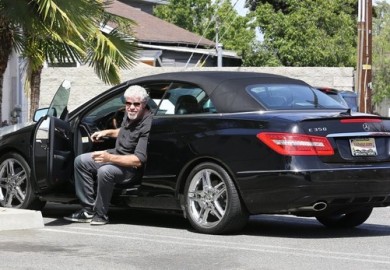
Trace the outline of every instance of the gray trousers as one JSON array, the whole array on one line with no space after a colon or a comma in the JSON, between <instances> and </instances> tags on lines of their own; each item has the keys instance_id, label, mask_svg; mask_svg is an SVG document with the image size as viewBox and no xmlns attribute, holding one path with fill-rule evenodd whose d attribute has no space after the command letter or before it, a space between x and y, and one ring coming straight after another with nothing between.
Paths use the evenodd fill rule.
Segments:
<instances>
[{"instance_id":1,"label":"gray trousers","mask_svg":"<svg viewBox=\"0 0 390 270\"><path fill-rule=\"evenodd\" d=\"M97 163L92 158L92 153L85 153L76 157L74 164L75 186L76 194L80 201L83 208L90 212L96 212L98 215L107 217L108 210L115 184L126 182L135 177L137 170L130 167L126 167L115 165L111 163Z\"/></svg>"}]
</instances>

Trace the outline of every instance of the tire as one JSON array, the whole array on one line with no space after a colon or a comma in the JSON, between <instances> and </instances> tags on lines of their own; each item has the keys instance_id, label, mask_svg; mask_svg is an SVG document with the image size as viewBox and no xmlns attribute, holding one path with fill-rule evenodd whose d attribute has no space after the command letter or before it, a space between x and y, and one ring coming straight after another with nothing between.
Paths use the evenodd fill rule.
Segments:
<instances>
[{"instance_id":1,"label":"tire","mask_svg":"<svg viewBox=\"0 0 390 270\"><path fill-rule=\"evenodd\" d=\"M369 207L371 208L367 208L352 212L344 214L338 214L327 216L319 216L315 218L322 224L327 227L332 228L350 228L358 226L362 224L368 219L372 212L373 208Z\"/></svg>"},{"instance_id":2,"label":"tire","mask_svg":"<svg viewBox=\"0 0 390 270\"><path fill-rule=\"evenodd\" d=\"M248 220L248 214L246 209L242 204L237 190L230 176L225 169L216 164L207 162L197 165L188 176L185 188L185 209L187 218L195 230L202 233L211 234L223 234L235 232L241 230L246 224Z\"/></svg>"},{"instance_id":3,"label":"tire","mask_svg":"<svg viewBox=\"0 0 390 270\"><path fill-rule=\"evenodd\" d=\"M0 206L10 208L31 209L38 210L43 209L45 202L39 200L34 193L31 182L31 171L29 166L23 157L16 153L11 152L4 155L0 158Z\"/></svg>"}]
</instances>

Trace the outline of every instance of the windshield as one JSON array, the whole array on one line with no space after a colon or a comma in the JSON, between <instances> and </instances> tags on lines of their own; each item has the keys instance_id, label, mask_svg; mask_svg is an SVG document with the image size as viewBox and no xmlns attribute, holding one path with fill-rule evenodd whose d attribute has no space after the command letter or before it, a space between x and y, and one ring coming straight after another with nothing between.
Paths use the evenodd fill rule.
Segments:
<instances>
[{"instance_id":1,"label":"windshield","mask_svg":"<svg viewBox=\"0 0 390 270\"><path fill-rule=\"evenodd\" d=\"M247 87L247 91L261 104L268 109L292 110L299 109L346 109L348 108L320 91L304 85L274 84L266 85L262 84L260 85L251 85Z\"/></svg>"}]
</instances>

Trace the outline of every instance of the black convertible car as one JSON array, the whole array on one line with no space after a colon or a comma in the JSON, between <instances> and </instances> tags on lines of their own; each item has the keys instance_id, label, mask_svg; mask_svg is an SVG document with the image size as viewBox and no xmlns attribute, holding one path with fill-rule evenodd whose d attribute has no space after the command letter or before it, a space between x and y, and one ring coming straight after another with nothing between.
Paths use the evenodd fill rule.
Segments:
<instances>
[{"instance_id":1,"label":"black convertible car","mask_svg":"<svg viewBox=\"0 0 390 270\"><path fill-rule=\"evenodd\" d=\"M218 234L236 231L244 227L250 214L286 214L315 217L320 223L330 227L355 227L366 221L374 207L390 206L390 119L374 115L355 113L321 92L301 81L277 75L246 72L204 72L167 73L139 78L120 84L99 95L73 111L68 112L67 103L70 91L70 83L65 81L57 92L50 107L38 110L35 116L36 122L11 132L5 128L0 130L0 204L4 207L39 209L48 201L75 203L73 180L73 161L75 156L84 152L112 148L115 142L109 139L99 143L93 143L89 135L97 130L118 127L123 119L123 93L130 85L137 84L147 88L151 98L148 106L155 112L148 147L148 159L142 179L130 186L117 186L111 204L130 207L181 211L198 232Z\"/></svg>"}]
</instances>

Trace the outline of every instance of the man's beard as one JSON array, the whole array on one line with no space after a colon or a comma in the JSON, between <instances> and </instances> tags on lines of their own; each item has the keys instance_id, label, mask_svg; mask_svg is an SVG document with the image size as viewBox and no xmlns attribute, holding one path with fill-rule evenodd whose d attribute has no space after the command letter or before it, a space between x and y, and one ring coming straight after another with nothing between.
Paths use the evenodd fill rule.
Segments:
<instances>
[{"instance_id":1,"label":"man's beard","mask_svg":"<svg viewBox=\"0 0 390 270\"><path fill-rule=\"evenodd\" d=\"M134 114L128 113L127 112L127 116L129 120L134 120L138 118L139 114L139 112L138 112Z\"/></svg>"}]
</instances>

